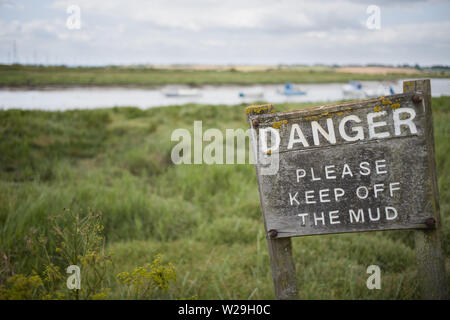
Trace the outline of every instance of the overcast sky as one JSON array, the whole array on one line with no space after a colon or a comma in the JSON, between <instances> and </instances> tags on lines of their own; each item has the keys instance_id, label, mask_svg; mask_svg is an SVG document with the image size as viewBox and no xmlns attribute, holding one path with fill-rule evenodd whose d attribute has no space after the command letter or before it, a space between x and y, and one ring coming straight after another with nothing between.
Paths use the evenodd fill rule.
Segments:
<instances>
[{"instance_id":1,"label":"overcast sky","mask_svg":"<svg viewBox=\"0 0 450 320\"><path fill-rule=\"evenodd\" d=\"M360 64L373 63L392 64L450 65L450 1L437 0L395 1L378 1L350 0L344 1L258 0L161 0L113 0L29 1L0 0L0 63L9 63L15 60L21 63L80 64L98 65L111 64L293 64ZM81 29L71 29L67 27L68 5L78 5L81 11ZM366 22L370 15L366 11L369 5L377 5L380 9L381 29L367 29Z\"/></svg>"}]
</instances>

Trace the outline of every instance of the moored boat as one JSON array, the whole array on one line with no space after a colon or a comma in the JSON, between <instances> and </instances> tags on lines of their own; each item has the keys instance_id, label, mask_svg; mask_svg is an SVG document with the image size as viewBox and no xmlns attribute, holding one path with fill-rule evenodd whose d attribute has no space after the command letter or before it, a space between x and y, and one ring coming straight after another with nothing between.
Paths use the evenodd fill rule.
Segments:
<instances>
[{"instance_id":1,"label":"moored boat","mask_svg":"<svg viewBox=\"0 0 450 320\"><path fill-rule=\"evenodd\" d=\"M262 91L260 92L239 92L239 97L244 98L262 98L264 97L264 93Z\"/></svg>"},{"instance_id":2,"label":"moored boat","mask_svg":"<svg viewBox=\"0 0 450 320\"><path fill-rule=\"evenodd\" d=\"M201 92L197 89L171 89L173 90L166 91L165 94L168 97L196 97L201 96Z\"/></svg>"},{"instance_id":3,"label":"moored boat","mask_svg":"<svg viewBox=\"0 0 450 320\"><path fill-rule=\"evenodd\" d=\"M307 92L299 88L294 86L290 83L286 83L284 89L282 90L278 90L279 95L280 94L289 96L294 95L305 95Z\"/></svg>"}]
</instances>

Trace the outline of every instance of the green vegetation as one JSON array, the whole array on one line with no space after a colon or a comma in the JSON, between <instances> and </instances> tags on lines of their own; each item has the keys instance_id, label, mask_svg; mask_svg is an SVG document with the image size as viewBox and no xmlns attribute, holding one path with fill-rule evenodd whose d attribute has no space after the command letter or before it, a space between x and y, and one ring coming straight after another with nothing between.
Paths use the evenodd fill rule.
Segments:
<instances>
[{"instance_id":1,"label":"green vegetation","mask_svg":"<svg viewBox=\"0 0 450 320\"><path fill-rule=\"evenodd\" d=\"M90 297L129 298L270 299L274 298L270 267L260 210L255 173L252 165L173 165L169 156L173 145L170 138L173 129L182 127L193 131L193 120L203 120L203 128L246 128L244 105L230 106L185 105L145 110L126 108L57 112L11 110L0 112L0 284L11 297L33 298L46 283L42 276L51 261L56 265L72 262L57 254L56 249L61 247L61 235L56 234L48 217L69 212L79 213L78 222L93 213L101 212L104 230L96 229L107 240L103 251L103 243L94 246L98 256L110 261L103 277L103 282ZM414 244L410 230L303 237L292 239L301 299L407 299L420 297L416 275ZM436 147L445 256L450 257L450 164L447 160L450 154L450 96L433 99ZM30 238L33 234L44 235L51 259L44 263L30 252ZM367 290L366 285L366 267L373 263L382 268L382 290ZM313 104L277 104L278 111L309 107ZM64 236L64 225L69 233L73 223L61 221L58 225ZM158 261L160 252L170 264L164 266ZM164 280L154 276L163 272ZM159 284L162 290L152 290ZM83 288L83 266L81 266ZM85 256L89 250L79 255Z\"/></svg>"},{"instance_id":2,"label":"green vegetation","mask_svg":"<svg viewBox=\"0 0 450 320\"><path fill-rule=\"evenodd\" d=\"M428 72L417 71L417 74L356 74L336 72L333 68L316 67L284 69L276 69L261 71L250 71L246 72L229 69L220 71L204 70L170 70L146 68L118 67L81 67L75 68L11 65L0 65L0 87L25 87L58 86L152 86L170 84L200 85L237 84L247 85L256 84L276 84L288 82L301 83L347 82L351 80L388 80L417 77L450 77L449 73L445 71Z\"/></svg>"}]
</instances>

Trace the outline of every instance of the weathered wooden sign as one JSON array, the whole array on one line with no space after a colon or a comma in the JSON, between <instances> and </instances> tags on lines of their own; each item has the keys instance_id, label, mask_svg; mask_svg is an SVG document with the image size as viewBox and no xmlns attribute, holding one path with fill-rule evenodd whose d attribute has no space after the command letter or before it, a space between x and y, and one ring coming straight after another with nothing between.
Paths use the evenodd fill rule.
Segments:
<instances>
[{"instance_id":1,"label":"weathered wooden sign","mask_svg":"<svg viewBox=\"0 0 450 320\"><path fill-rule=\"evenodd\" d=\"M267 228L277 233L272 237L286 237L318 234L376 230L427 228L428 219L434 218L433 205L433 178L431 174L433 164L428 156L432 143L429 134L429 109L422 101L414 100L414 92L352 103L281 113L270 113L257 116L259 130L268 126L277 128L280 138L279 147L271 151L269 156L279 153L279 171L273 175L261 175L259 181L262 206Z\"/></svg>"},{"instance_id":2,"label":"weathered wooden sign","mask_svg":"<svg viewBox=\"0 0 450 320\"><path fill-rule=\"evenodd\" d=\"M429 80L404 82L404 93L374 99L288 112L276 113L271 105L251 106L246 109L249 126L255 130L252 142L259 155L255 165L257 174L261 205L265 226L269 240L281 240L289 237L321 234L401 229L435 229L440 222L435 165L430 86ZM278 297L295 295L296 287L288 284L294 268L287 255L278 251L290 251L290 242L269 242L274 279L284 274L284 288L279 288ZM264 168L272 157L276 164L277 171L264 174ZM269 135L278 136L270 142L265 141ZM285 259L281 264L273 259ZM262 154L266 160L260 162ZM280 265L285 271L279 271Z\"/></svg>"}]
</instances>

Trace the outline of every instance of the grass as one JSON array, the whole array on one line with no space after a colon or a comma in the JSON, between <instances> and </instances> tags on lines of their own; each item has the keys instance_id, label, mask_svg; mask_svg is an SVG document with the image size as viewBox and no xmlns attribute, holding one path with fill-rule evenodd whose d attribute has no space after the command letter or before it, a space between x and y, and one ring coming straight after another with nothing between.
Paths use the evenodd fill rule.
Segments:
<instances>
[{"instance_id":1,"label":"grass","mask_svg":"<svg viewBox=\"0 0 450 320\"><path fill-rule=\"evenodd\" d=\"M354 74L337 72L331 68L316 67L295 69L275 69L264 71L252 71L246 72L230 69L218 71L208 70L172 70L145 68L119 67L86 67L70 68L61 66L57 67L11 65L0 65L0 87L31 87L54 86L139 86L147 87L170 84L181 84L194 86L203 85L238 84L244 85L259 84L276 84L288 82L301 83L347 82L351 80L390 80L417 77L449 77L448 72L422 72L418 70L416 74Z\"/></svg>"},{"instance_id":2,"label":"grass","mask_svg":"<svg viewBox=\"0 0 450 320\"><path fill-rule=\"evenodd\" d=\"M56 112L9 110L0 112L0 251L7 253L15 273L28 274L41 268L27 251L25 239L31 226L47 234L46 217L67 207L84 212L89 210L102 211L108 250L115 252L109 279L117 274L151 262L158 252L176 266L177 280L160 298L240 299L274 299L271 273L260 210L255 173L252 165L173 165L169 157L173 144L169 139L173 130L182 127L193 131L193 120L203 120L203 128L245 128L244 105L228 106L191 105L146 109L126 108ZM420 297L417 281L413 238L410 230L306 237L292 239L301 299L410 299ZM443 218L443 239L446 256L450 257L450 162L446 160L450 154L450 97L433 98L437 164L440 192L441 214ZM372 264L380 265L382 272L382 290L367 290L366 285L366 267ZM278 111L309 107L313 104L277 104ZM120 298L119 290L113 286L108 298Z\"/></svg>"}]
</instances>

